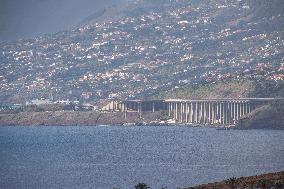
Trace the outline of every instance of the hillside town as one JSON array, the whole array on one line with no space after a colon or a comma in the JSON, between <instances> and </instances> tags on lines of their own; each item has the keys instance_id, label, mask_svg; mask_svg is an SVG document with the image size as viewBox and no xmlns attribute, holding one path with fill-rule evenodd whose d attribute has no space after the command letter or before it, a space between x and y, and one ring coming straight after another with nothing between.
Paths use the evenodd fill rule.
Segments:
<instances>
[{"instance_id":1,"label":"hillside town","mask_svg":"<svg viewBox=\"0 0 284 189\"><path fill-rule=\"evenodd\" d=\"M212 83L228 79L236 80L247 79L272 81L276 83L284 80L284 13L273 10L267 11L267 15L261 15L257 14L258 5L252 6L249 0L216 0L205 3L189 3L188 1L168 0L163 3L152 3L146 0L136 0L125 13L124 17L110 21L104 21L88 23L76 29L24 40L0 44L0 100L2 104L30 102L37 99L53 99L57 101L87 102L108 99L120 99L143 98L150 96L161 90L170 90L188 84Z\"/></svg>"}]
</instances>

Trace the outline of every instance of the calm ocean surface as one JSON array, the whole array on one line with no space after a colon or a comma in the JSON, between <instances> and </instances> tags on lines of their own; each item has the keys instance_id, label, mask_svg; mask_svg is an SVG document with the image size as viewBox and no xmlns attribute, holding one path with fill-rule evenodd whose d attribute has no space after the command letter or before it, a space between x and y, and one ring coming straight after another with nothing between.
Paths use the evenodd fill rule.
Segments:
<instances>
[{"instance_id":1,"label":"calm ocean surface","mask_svg":"<svg viewBox=\"0 0 284 189\"><path fill-rule=\"evenodd\" d=\"M96 127L0 127L0 189L25 188L57 188L80 189L88 188L99 189L110 189L117 187L124 189L133 189L138 182L145 182L154 189L158 189L162 187L174 188L188 186L220 180L231 177L248 176L268 172L284 170L284 130L220 130L205 128L175 127L129 127L100 126Z\"/></svg>"}]
</instances>

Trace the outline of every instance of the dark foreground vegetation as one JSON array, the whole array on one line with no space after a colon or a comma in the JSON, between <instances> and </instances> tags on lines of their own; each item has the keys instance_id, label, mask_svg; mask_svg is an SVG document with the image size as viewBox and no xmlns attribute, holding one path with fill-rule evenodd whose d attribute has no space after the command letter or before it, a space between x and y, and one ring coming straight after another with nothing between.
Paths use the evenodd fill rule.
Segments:
<instances>
[{"instance_id":1,"label":"dark foreground vegetation","mask_svg":"<svg viewBox=\"0 0 284 189\"><path fill-rule=\"evenodd\" d=\"M186 188L187 189L214 189L212 188L219 189L217 188L224 189L274 189L283 189L284 187L284 172L282 171L283 172L271 173L265 174L247 177L233 178L235 177L219 182L212 183Z\"/></svg>"},{"instance_id":2,"label":"dark foreground vegetation","mask_svg":"<svg viewBox=\"0 0 284 189\"><path fill-rule=\"evenodd\" d=\"M183 189L283 189L284 187L284 171L281 172L271 173L253 176L247 177L243 177L237 178L233 177L219 182L204 184L202 185L185 188ZM139 183L133 188L138 189L151 189L149 188L151 187L144 183ZM168 187L164 187L160 189L165 189ZM112 188L115 189L120 189L118 188ZM182 188L178 188L176 189L180 189Z\"/></svg>"}]
</instances>

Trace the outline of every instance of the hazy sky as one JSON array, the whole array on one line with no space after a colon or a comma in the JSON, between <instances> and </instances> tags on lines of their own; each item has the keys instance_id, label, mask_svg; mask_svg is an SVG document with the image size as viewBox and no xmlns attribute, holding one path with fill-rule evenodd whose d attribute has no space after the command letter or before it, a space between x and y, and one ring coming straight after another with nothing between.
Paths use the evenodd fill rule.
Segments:
<instances>
[{"instance_id":1,"label":"hazy sky","mask_svg":"<svg viewBox=\"0 0 284 189\"><path fill-rule=\"evenodd\" d=\"M97 11L109 6L119 3L125 2L127 0L0 0L0 41L6 41L15 40L21 38L27 38L47 33L53 33L70 27L77 24L82 20Z\"/></svg>"}]
</instances>

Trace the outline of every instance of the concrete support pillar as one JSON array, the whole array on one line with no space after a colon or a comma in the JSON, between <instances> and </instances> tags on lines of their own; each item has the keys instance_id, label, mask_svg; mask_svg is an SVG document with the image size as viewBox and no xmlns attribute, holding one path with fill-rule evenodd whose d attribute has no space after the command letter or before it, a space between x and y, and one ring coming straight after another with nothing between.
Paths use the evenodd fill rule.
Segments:
<instances>
[{"instance_id":1,"label":"concrete support pillar","mask_svg":"<svg viewBox=\"0 0 284 189\"><path fill-rule=\"evenodd\" d=\"M212 122L212 102L209 102L208 105L208 124L210 124L211 126Z\"/></svg>"},{"instance_id":2,"label":"concrete support pillar","mask_svg":"<svg viewBox=\"0 0 284 189\"><path fill-rule=\"evenodd\" d=\"M223 115L224 117L223 110L223 103L220 103L220 124L223 124Z\"/></svg>"},{"instance_id":3,"label":"concrete support pillar","mask_svg":"<svg viewBox=\"0 0 284 189\"><path fill-rule=\"evenodd\" d=\"M228 113L227 109L228 103L226 102L224 102L223 106L224 104L224 125L228 124L227 123L228 117Z\"/></svg>"},{"instance_id":4,"label":"concrete support pillar","mask_svg":"<svg viewBox=\"0 0 284 189\"><path fill-rule=\"evenodd\" d=\"M212 101L211 103L210 107L211 105L210 114L211 114L210 119L210 124L213 124L214 116L214 104Z\"/></svg>"},{"instance_id":5,"label":"concrete support pillar","mask_svg":"<svg viewBox=\"0 0 284 189\"><path fill-rule=\"evenodd\" d=\"M142 103L140 101L138 104L138 109L139 117L141 120L142 116Z\"/></svg>"},{"instance_id":6,"label":"concrete support pillar","mask_svg":"<svg viewBox=\"0 0 284 189\"><path fill-rule=\"evenodd\" d=\"M177 104L178 109L177 116L177 117L179 124L181 121L181 117L182 113L181 115L182 111L182 105L179 101Z\"/></svg>"},{"instance_id":7,"label":"concrete support pillar","mask_svg":"<svg viewBox=\"0 0 284 189\"><path fill-rule=\"evenodd\" d=\"M199 109L199 105L197 101L195 105L196 107L196 118L195 122L198 123Z\"/></svg>"},{"instance_id":8,"label":"concrete support pillar","mask_svg":"<svg viewBox=\"0 0 284 189\"><path fill-rule=\"evenodd\" d=\"M180 121L180 115L181 109L180 106L181 108L180 104L181 105L178 101L177 104L177 119L179 123Z\"/></svg>"},{"instance_id":9,"label":"concrete support pillar","mask_svg":"<svg viewBox=\"0 0 284 189\"><path fill-rule=\"evenodd\" d=\"M183 108L184 104L182 102L178 103L180 104L180 123L184 122L183 121L184 107Z\"/></svg>"},{"instance_id":10,"label":"concrete support pillar","mask_svg":"<svg viewBox=\"0 0 284 189\"><path fill-rule=\"evenodd\" d=\"M205 107L204 109L205 105L204 107L204 102L201 102L201 110L200 123L204 123L204 113Z\"/></svg>"},{"instance_id":11,"label":"concrete support pillar","mask_svg":"<svg viewBox=\"0 0 284 189\"><path fill-rule=\"evenodd\" d=\"M229 110L228 112L229 107L227 106L229 106L228 102L226 102L224 103L225 107L225 117L224 121L225 119L224 124L227 125L228 124L229 118Z\"/></svg>"},{"instance_id":12,"label":"concrete support pillar","mask_svg":"<svg viewBox=\"0 0 284 189\"><path fill-rule=\"evenodd\" d=\"M230 102L230 110L229 108L230 116L230 122L228 123L232 124L233 120L233 104L234 103Z\"/></svg>"},{"instance_id":13,"label":"concrete support pillar","mask_svg":"<svg viewBox=\"0 0 284 189\"><path fill-rule=\"evenodd\" d=\"M236 102L234 102L234 117L235 123L238 118L238 103Z\"/></svg>"},{"instance_id":14,"label":"concrete support pillar","mask_svg":"<svg viewBox=\"0 0 284 189\"><path fill-rule=\"evenodd\" d=\"M199 112L198 108L198 104L199 103L195 102L195 109L196 107L195 111L196 115L195 113L195 123L198 123L198 112Z\"/></svg>"},{"instance_id":15,"label":"concrete support pillar","mask_svg":"<svg viewBox=\"0 0 284 189\"><path fill-rule=\"evenodd\" d=\"M216 108L217 110L216 103L214 103L212 104L213 108L212 117L213 115L212 119L213 117L212 121L213 119L213 124L217 123L216 122L216 112L217 112Z\"/></svg>"},{"instance_id":16,"label":"concrete support pillar","mask_svg":"<svg viewBox=\"0 0 284 189\"><path fill-rule=\"evenodd\" d=\"M123 103L124 109L124 116L126 122L127 116L127 103L125 102Z\"/></svg>"},{"instance_id":17,"label":"concrete support pillar","mask_svg":"<svg viewBox=\"0 0 284 189\"><path fill-rule=\"evenodd\" d=\"M190 105L187 101L186 106L186 116L187 124L189 121L189 115L190 109Z\"/></svg>"},{"instance_id":18,"label":"concrete support pillar","mask_svg":"<svg viewBox=\"0 0 284 189\"><path fill-rule=\"evenodd\" d=\"M217 101L216 106L216 122L218 123L220 121L218 120L220 116L219 111L219 103Z\"/></svg>"},{"instance_id":19,"label":"concrete support pillar","mask_svg":"<svg viewBox=\"0 0 284 189\"><path fill-rule=\"evenodd\" d=\"M201 123L202 121L202 110L203 112L202 108L202 104L203 103L199 102L199 114L198 123Z\"/></svg>"},{"instance_id":20,"label":"concrete support pillar","mask_svg":"<svg viewBox=\"0 0 284 189\"><path fill-rule=\"evenodd\" d=\"M190 111L189 107L190 109L189 104L187 101L186 106L186 123L190 122L189 121L189 112Z\"/></svg>"},{"instance_id":21,"label":"concrete support pillar","mask_svg":"<svg viewBox=\"0 0 284 189\"><path fill-rule=\"evenodd\" d=\"M251 111L251 103L249 101L248 106L248 113L252 112Z\"/></svg>"},{"instance_id":22,"label":"concrete support pillar","mask_svg":"<svg viewBox=\"0 0 284 189\"><path fill-rule=\"evenodd\" d=\"M201 119L201 104L202 103L198 102L198 118L197 122L200 123Z\"/></svg>"},{"instance_id":23,"label":"concrete support pillar","mask_svg":"<svg viewBox=\"0 0 284 189\"><path fill-rule=\"evenodd\" d=\"M176 120L178 121L178 104L179 103L175 102L175 117L174 115L175 119Z\"/></svg>"},{"instance_id":24,"label":"concrete support pillar","mask_svg":"<svg viewBox=\"0 0 284 189\"><path fill-rule=\"evenodd\" d=\"M175 118L175 103L172 103L172 116L174 120Z\"/></svg>"},{"instance_id":25,"label":"concrete support pillar","mask_svg":"<svg viewBox=\"0 0 284 189\"><path fill-rule=\"evenodd\" d=\"M210 123L210 107L209 109L210 102L206 102L206 122L207 124Z\"/></svg>"},{"instance_id":26,"label":"concrete support pillar","mask_svg":"<svg viewBox=\"0 0 284 189\"><path fill-rule=\"evenodd\" d=\"M204 102L203 105L203 111L204 109L203 113L204 111L203 116L203 123L206 124L207 122L207 117L208 119L207 114L208 116L207 111L207 102Z\"/></svg>"},{"instance_id":27,"label":"concrete support pillar","mask_svg":"<svg viewBox=\"0 0 284 189\"><path fill-rule=\"evenodd\" d=\"M240 116L240 105L241 107L240 103L237 103L237 116L236 120L239 120Z\"/></svg>"},{"instance_id":28,"label":"concrete support pillar","mask_svg":"<svg viewBox=\"0 0 284 189\"><path fill-rule=\"evenodd\" d=\"M222 104L220 101L219 106L219 119L218 123L221 124L222 122Z\"/></svg>"},{"instance_id":29,"label":"concrete support pillar","mask_svg":"<svg viewBox=\"0 0 284 189\"><path fill-rule=\"evenodd\" d=\"M187 107L187 102L185 102L184 105L184 121L186 124L188 119L187 117L188 113L187 115L188 109L187 111L188 105Z\"/></svg>"},{"instance_id":30,"label":"concrete support pillar","mask_svg":"<svg viewBox=\"0 0 284 189\"><path fill-rule=\"evenodd\" d=\"M224 104L224 110L225 114L224 119L224 124L227 125L228 123L228 116L229 118L228 112L229 114L228 109L228 104L226 101Z\"/></svg>"},{"instance_id":31,"label":"concrete support pillar","mask_svg":"<svg viewBox=\"0 0 284 189\"><path fill-rule=\"evenodd\" d=\"M239 118L243 115L243 107L242 109L243 105L241 101L240 105L240 109Z\"/></svg>"},{"instance_id":32,"label":"concrete support pillar","mask_svg":"<svg viewBox=\"0 0 284 189\"><path fill-rule=\"evenodd\" d=\"M242 106L242 115L241 113L242 117L245 113L245 103L243 101Z\"/></svg>"},{"instance_id":33,"label":"concrete support pillar","mask_svg":"<svg viewBox=\"0 0 284 189\"><path fill-rule=\"evenodd\" d=\"M203 114L204 118L204 124L208 123L207 122L208 116L207 118L208 114L207 112L208 106L207 102L204 102L204 116Z\"/></svg>"},{"instance_id":34,"label":"concrete support pillar","mask_svg":"<svg viewBox=\"0 0 284 189\"><path fill-rule=\"evenodd\" d=\"M227 104L227 124L230 124L231 120L231 104L229 101Z\"/></svg>"},{"instance_id":35,"label":"concrete support pillar","mask_svg":"<svg viewBox=\"0 0 284 189\"><path fill-rule=\"evenodd\" d=\"M242 103L240 101L238 105L239 106L238 119L241 117L242 113Z\"/></svg>"},{"instance_id":36,"label":"concrete support pillar","mask_svg":"<svg viewBox=\"0 0 284 189\"><path fill-rule=\"evenodd\" d=\"M199 103L195 102L195 109L194 122L197 123L198 121L198 104Z\"/></svg>"},{"instance_id":37,"label":"concrete support pillar","mask_svg":"<svg viewBox=\"0 0 284 189\"><path fill-rule=\"evenodd\" d=\"M233 108L232 112L233 110L232 117L233 123L235 120L236 115L235 117L236 114L236 110L235 106L236 106L235 102L233 102L232 107L233 105L232 110Z\"/></svg>"},{"instance_id":38,"label":"concrete support pillar","mask_svg":"<svg viewBox=\"0 0 284 189\"><path fill-rule=\"evenodd\" d=\"M221 111L222 109L221 113L222 111L221 124L224 125L225 123L225 107L223 101L221 105Z\"/></svg>"},{"instance_id":39,"label":"concrete support pillar","mask_svg":"<svg viewBox=\"0 0 284 189\"><path fill-rule=\"evenodd\" d=\"M185 104L185 122L188 123L189 107L187 101Z\"/></svg>"},{"instance_id":40,"label":"concrete support pillar","mask_svg":"<svg viewBox=\"0 0 284 189\"><path fill-rule=\"evenodd\" d=\"M193 104L194 103L190 102L190 110L189 119L190 123L193 123Z\"/></svg>"},{"instance_id":41,"label":"concrete support pillar","mask_svg":"<svg viewBox=\"0 0 284 189\"><path fill-rule=\"evenodd\" d=\"M170 102L170 115L172 119L173 117L173 110L174 106L173 108L173 104L174 103Z\"/></svg>"},{"instance_id":42,"label":"concrete support pillar","mask_svg":"<svg viewBox=\"0 0 284 189\"><path fill-rule=\"evenodd\" d=\"M188 109L187 111L188 106L187 108L187 102L185 102L184 105L184 110L183 119L184 123L187 123L188 117L187 119L187 115Z\"/></svg>"},{"instance_id":43,"label":"concrete support pillar","mask_svg":"<svg viewBox=\"0 0 284 189\"><path fill-rule=\"evenodd\" d=\"M121 110L120 108L121 112L124 112L123 106L123 102L120 102L120 106Z\"/></svg>"},{"instance_id":44,"label":"concrete support pillar","mask_svg":"<svg viewBox=\"0 0 284 189\"><path fill-rule=\"evenodd\" d=\"M240 107L240 118L243 114L243 102L241 102Z\"/></svg>"},{"instance_id":45,"label":"concrete support pillar","mask_svg":"<svg viewBox=\"0 0 284 189\"><path fill-rule=\"evenodd\" d=\"M171 101L170 108L171 106L171 117L174 117L174 105Z\"/></svg>"},{"instance_id":46,"label":"concrete support pillar","mask_svg":"<svg viewBox=\"0 0 284 189\"><path fill-rule=\"evenodd\" d=\"M172 114L174 119L176 120L176 105L177 104L173 103L173 107Z\"/></svg>"},{"instance_id":47,"label":"concrete support pillar","mask_svg":"<svg viewBox=\"0 0 284 189\"><path fill-rule=\"evenodd\" d=\"M202 123L202 117L203 113L202 110L203 112L202 106L202 102L197 103L199 104L199 110L198 123Z\"/></svg>"},{"instance_id":48,"label":"concrete support pillar","mask_svg":"<svg viewBox=\"0 0 284 189\"><path fill-rule=\"evenodd\" d=\"M171 114L170 103L169 101L166 105L167 105L168 115L170 118Z\"/></svg>"}]
</instances>

